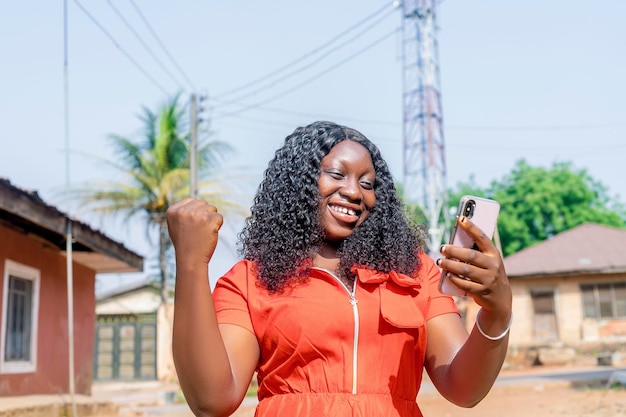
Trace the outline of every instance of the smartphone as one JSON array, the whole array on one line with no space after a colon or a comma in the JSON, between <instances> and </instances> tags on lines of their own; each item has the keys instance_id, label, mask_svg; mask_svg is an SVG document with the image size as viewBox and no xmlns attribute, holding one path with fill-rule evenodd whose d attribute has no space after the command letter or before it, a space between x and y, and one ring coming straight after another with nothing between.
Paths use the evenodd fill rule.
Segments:
<instances>
[{"instance_id":1,"label":"smartphone","mask_svg":"<svg viewBox=\"0 0 626 417\"><path fill-rule=\"evenodd\" d=\"M465 195L460 200L457 210L456 219L462 216L466 216L490 238L492 238L497 224L497 219L499 214L500 206L497 201L470 195ZM452 245L479 250L474 241L465 231L458 226L458 222L455 220L449 243ZM445 275L444 271L442 271L440 282L440 290L446 294L456 296L466 296L465 292L453 284Z\"/></svg>"}]
</instances>

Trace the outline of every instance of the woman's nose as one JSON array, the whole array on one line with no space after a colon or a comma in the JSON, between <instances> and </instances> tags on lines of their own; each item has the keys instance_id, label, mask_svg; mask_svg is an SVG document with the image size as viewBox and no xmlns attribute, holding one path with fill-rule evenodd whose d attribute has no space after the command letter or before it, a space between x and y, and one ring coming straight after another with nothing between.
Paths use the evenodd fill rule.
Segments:
<instances>
[{"instance_id":1,"label":"woman's nose","mask_svg":"<svg viewBox=\"0 0 626 417\"><path fill-rule=\"evenodd\" d=\"M340 194L353 201L359 201L362 197L359 181L355 179L347 179L343 185L340 190Z\"/></svg>"}]
</instances>

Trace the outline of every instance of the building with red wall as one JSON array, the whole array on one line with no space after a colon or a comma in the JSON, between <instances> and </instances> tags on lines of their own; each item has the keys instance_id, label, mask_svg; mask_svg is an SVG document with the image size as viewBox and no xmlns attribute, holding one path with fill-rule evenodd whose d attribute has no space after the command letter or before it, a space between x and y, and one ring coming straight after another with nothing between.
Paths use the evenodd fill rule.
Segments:
<instances>
[{"instance_id":1,"label":"building with red wall","mask_svg":"<svg viewBox=\"0 0 626 417\"><path fill-rule=\"evenodd\" d=\"M0 181L0 396L68 393L70 388L69 365L69 341L68 310L66 232L69 224L72 229L72 279L74 359L74 380L76 393L89 394L92 384L95 321L95 286L96 274L108 273L139 272L143 271L143 258L100 232L68 216L39 198L37 193L17 188L4 178Z\"/></svg>"}]
</instances>

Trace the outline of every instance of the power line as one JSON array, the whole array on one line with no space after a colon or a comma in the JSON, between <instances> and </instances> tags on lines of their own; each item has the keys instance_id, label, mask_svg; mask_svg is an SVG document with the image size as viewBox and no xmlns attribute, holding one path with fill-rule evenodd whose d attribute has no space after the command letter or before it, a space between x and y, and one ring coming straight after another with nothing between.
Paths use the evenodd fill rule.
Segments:
<instances>
[{"instance_id":1,"label":"power line","mask_svg":"<svg viewBox=\"0 0 626 417\"><path fill-rule=\"evenodd\" d=\"M183 88L178 79L165 67L161 61L133 27L126 19L122 14L114 5L110 0L106 0L107 3L119 18L141 44L163 71L182 89Z\"/></svg>"},{"instance_id":2,"label":"power line","mask_svg":"<svg viewBox=\"0 0 626 417\"><path fill-rule=\"evenodd\" d=\"M189 85L192 90L196 90L194 84L173 57L159 37L156 32L149 23L136 4L134 0L130 0L131 4L143 22L159 45L170 61L177 69Z\"/></svg>"},{"instance_id":3,"label":"power line","mask_svg":"<svg viewBox=\"0 0 626 417\"><path fill-rule=\"evenodd\" d=\"M517 125L513 126L465 125L446 125L446 129L451 130L482 131L535 131L539 132L544 131L552 131L567 130L576 131L618 128L626 128L626 124L622 123L608 123L604 124L586 124L564 125ZM263 106L258 108L257 111L267 112L319 120L328 118L332 116L323 114L309 113L280 108ZM388 126L395 127L401 127L401 122L397 122L388 120L381 120L350 118L344 118L346 121L363 124ZM479 144L473 143L466 146L473 148L477 146L481 148L493 148L492 144L482 146ZM609 146L613 146L617 147L626 146L626 144L614 144ZM467 147L462 144L449 143L459 147ZM502 150L510 150L511 146L507 144ZM331 117L337 117L336 113ZM239 115L238 118L243 118Z\"/></svg>"},{"instance_id":4,"label":"power line","mask_svg":"<svg viewBox=\"0 0 626 417\"><path fill-rule=\"evenodd\" d=\"M600 144L596 142L583 144L579 147L569 142L566 149L559 145L551 146L547 146L543 144L536 146L528 146L528 143L520 144L511 144L499 142L499 144L483 144L474 142L470 143L465 142L461 143L454 143L452 140L451 144L456 148L467 149L488 149L495 150L510 151L514 149L519 151L523 150L528 151L543 150L547 150L564 152L568 152L585 149L598 149L603 151L609 148L622 148L626 147L626 143L608 143Z\"/></svg>"},{"instance_id":5,"label":"power line","mask_svg":"<svg viewBox=\"0 0 626 417\"><path fill-rule=\"evenodd\" d=\"M282 97L295 91L346 63L370 49L398 32L398 28L384 35L365 47L350 55L346 58L331 66L321 72L299 84L289 89L268 98L262 101L248 105L238 110L221 114L217 114L214 119L219 118L232 117L240 114L246 111L254 109Z\"/></svg>"},{"instance_id":6,"label":"power line","mask_svg":"<svg viewBox=\"0 0 626 417\"><path fill-rule=\"evenodd\" d=\"M214 96L214 99L221 99L224 97L240 91L264 81L269 78L273 77L285 70L297 64L327 47L331 45L350 32L376 16L392 5L388 2L386 5L365 18L316 48L308 52L291 62L267 74L247 83L235 88L218 94Z\"/></svg>"},{"instance_id":7,"label":"power line","mask_svg":"<svg viewBox=\"0 0 626 417\"><path fill-rule=\"evenodd\" d=\"M93 15L92 16L89 12L78 0L74 0L74 2L79 8L109 39L120 52L151 82L166 95L170 93L150 75L129 53L124 50L116 40Z\"/></svg>"},{"instance_id":8,"label":"power line","mask_svg":"<svg viewBox=\"0 0 626 417\"><path fill-rule=\"evenodd\" d=\"M576 146L569 144L565 147L556 145L552 146L541 145L531 146L527 144L515 144L511 145L507 144L495 145L490 144L464 143L456 143L448 141L450 150L457 151L464 151L468 150L472 151L479 150L483 151L487 154L503 153L506 154L522 152L539 154L544 153L557 153L562 156L567 155L573 156L578 155L590 156L595 155L602 155L619 150L626 149L626 143L586 144L580 146Z\"/></svg>"},{"instance_id":9,"label":"power line","mask_svg":"<svg viewBox=\"0 0 626 417\"><path fill-rule=\"evenodd\" d=\"M225 106L231 104L244 101L250 97L255 95L289 79L298 74L311 69L312 65L317 65L321 63L323 59L329 56L333 53L356 40L380 23L395 11L391 10L390 12L352 37L318 57L316 59L313 64L306 64L282 76L282 77L260 87L252 91L226 101L221 101L218 97L212 99L218 102L221 106Z\"/></svg>"},{"instance_id":10,"label":"power line","mask_svg":"<svg viewBox=\"0 0 626 417\"><path fill-rule=\"evenodd\" d=\"M262 107L257 109L258 111L262 111L275 113L307 118L308 119L322 120L323 119L335 118L338 116L335 114L331 115L323 114L319 114L307 113L284 109L269 107ZM346 117L342 117L342 119L352 123L375 125L391 126L396 127L400 127L400 122L385 121L381 120L365 119L354 118Z\"/></svg>"},{"instance_id":11,"label":"power line","mask_svg":"<svg viewBox=\"0 0 626 417\"><path fill-rule=\"evenodd\" d=\"M475 126L469 125L457 125L445 126L449 129L464 130L489 131L540 131L563 130L589 130L609 128L622 128L626 127L626 124L622 123L609 123L607 124L590 124L568 125L526 125L528 126L520 125L516 126L476 125Z\"/></svg>"},{"instance_id":12,"label":"power line","mask_svg":"<svg viewBox=\"0 0 626 417\"><path fill-rule=\"evenodd\" d=\"M273 120L252 118L247 116L236 116L237 122L231 122L222 120L220 123L221 126L229 126L244 129L253 129L258 132L259 126L267 132L275 133L280 135L284 133L286 128L288 132L294 129L294 124L290 122L285 122L282 120L277 121ZM399 138L394 139L377 135L370 137L376 144L387 143L401 143ZM345 122L350 123L376 124L376 121L358 119L342 118ZM314 117L304 114L300 114L308 119L323 120L328 119L328 117L319 115ZM246 123L255 125L255 127L250 127L245 125Z\"/></svg>"}]
</instances>

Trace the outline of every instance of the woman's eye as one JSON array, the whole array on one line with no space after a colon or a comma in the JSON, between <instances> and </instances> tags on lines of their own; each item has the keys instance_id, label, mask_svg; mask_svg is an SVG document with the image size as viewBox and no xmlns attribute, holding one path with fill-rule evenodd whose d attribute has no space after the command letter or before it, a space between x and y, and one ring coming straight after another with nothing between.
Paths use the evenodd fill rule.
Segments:
<instances>
[{"instance_id":1,"label":"woman's eye","mask_svg":"<svg viewBox=\"0 0 626 417\"><path fill-rule=\"evenodd\" d=\"M361 186L366 189L370 190L373 189L373 182L365 181L361 181Z\"/></svg>"},{"instance_id":2,"label":"woman's eye","mask_svg":"<svg viewBox=\"0 0 626 417\"><path fill-rule=\"evenodd\" d=\"M339 180L343 178L343 175L341 173L337 172L329 172L328 174L334 179L335 179Z\"/></svg>"}]
</instances>

